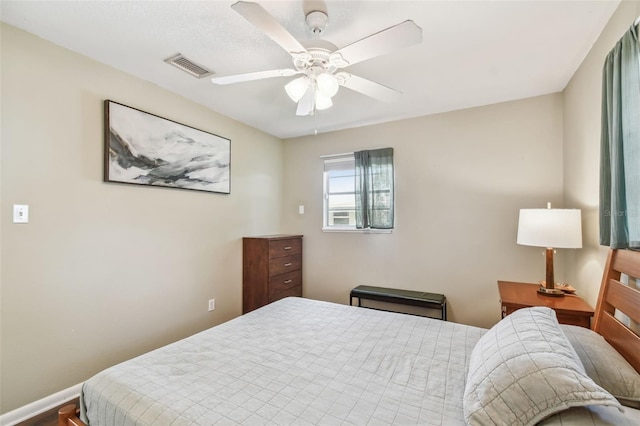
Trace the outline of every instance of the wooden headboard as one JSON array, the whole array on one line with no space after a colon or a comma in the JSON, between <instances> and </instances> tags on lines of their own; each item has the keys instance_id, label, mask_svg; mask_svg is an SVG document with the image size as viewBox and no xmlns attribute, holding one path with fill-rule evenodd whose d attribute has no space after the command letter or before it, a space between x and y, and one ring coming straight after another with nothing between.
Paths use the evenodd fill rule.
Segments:
<instances>
[{"instance_id":1,"label":"wooden headboard","mask_svg":"<svg viewBox=\"0 0 640 426\"><path fill-rule=\"evenodd\" d=\"M636 323L640 323L640 291L621 282L621 273L633 278L640 279L640 251L624 250L620 249L616 250L611 249L608 256L603 276L592 328L601 335L640 373L640 336L620 321L614 317L616 310L623 313Z\"/></svg>"}]
</instances>

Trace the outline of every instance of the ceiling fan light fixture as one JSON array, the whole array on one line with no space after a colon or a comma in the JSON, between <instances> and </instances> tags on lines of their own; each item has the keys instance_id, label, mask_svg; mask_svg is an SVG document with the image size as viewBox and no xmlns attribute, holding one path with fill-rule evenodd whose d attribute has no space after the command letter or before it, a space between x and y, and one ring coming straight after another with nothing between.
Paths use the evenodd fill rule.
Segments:
<instances>
[{"instance_id":1,"label":"ceiling fan light fixture","mask_svg":"<svg viewBox=\"0 0 640 426\"><path fill-rule=\"evenodd\" d=\"M318 89L317 88L315 95L315 108L318 110L325 110L329 108L333 105L331 97L325 95Z\"/></svg>"},{"instance_id":2,"label":"ceiling fan light fixture","mask_svg":"<svg viewBox=\"0 0 640 426\"><path fill-rule=\"evenodd\" d=\"M339 87L338 81L334 75L327 73L322 73L317 76L316 81L319 92L324 96L330 98L336 95L338 91Z\"/></svg>"},{"instance_id":3,"label":"ceiling fan light fixture","mask_svg":"<svg viewBox=\"0 0 640 426\"><path fill-rule=\"evenodd\" d=\"M298 102L304 95L309 87L310 83L308 76L303 76L293 80L285 85L285 90L287 94L294 102Z\"/></svg>"}]
</instances>

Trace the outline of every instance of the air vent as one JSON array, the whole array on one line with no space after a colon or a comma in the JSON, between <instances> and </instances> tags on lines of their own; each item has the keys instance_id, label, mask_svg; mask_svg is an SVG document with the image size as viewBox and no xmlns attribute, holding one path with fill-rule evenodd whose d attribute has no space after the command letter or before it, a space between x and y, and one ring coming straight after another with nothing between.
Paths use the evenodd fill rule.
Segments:
<instances>
[{"instance_id":1,"label":"air vent","mask_svg":"<svg viewBox=\"0 0 640 426\"><path fill-rule=\"evenodd\" d=\"M169 58L165 59L165 62L178 68L197 78L202 78L213 74L213 71L203 67L193 62L179 53Z\"/></svg>"}]
</instances>

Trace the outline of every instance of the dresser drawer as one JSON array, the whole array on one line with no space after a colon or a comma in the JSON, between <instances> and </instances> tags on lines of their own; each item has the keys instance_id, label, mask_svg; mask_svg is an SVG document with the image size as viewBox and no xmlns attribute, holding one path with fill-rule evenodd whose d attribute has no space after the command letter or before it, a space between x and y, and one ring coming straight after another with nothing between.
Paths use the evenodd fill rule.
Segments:
<instances>
[{"instance_id":1,"label":"dresser drawer","mask_svg":"<svg viewBox=\"0 0 640 426\"><path fill-rule=\"evenodd\" d=\"M297 255L277 258L269 260L269 276L271 277L293 271L301 269L302 263L302 258L301 253Z\"/></svg>"},{"instance_id":2,"label":"dresser drawer","mask_svg":"<svg viewBox=\"0 0 640 426\"><path fill-rule=\"evenodd\" d=\"M302 249L302 241L299 237L294 239L273 240L269 242L269 258L271 259L299 254L301 253Z\"/></svg>"},{"instance_id":3,"label":"dresser drawer","mask_svg":"<svg viewBox=\"0 0 640 426\"><path fill-rule=\"evenodd\" d=\"M298 286L287 289L286 289L273 295L269 297L269 303L282 299L286 297L302 297L302 288L301 286Z\"/></svg>"},{"instance_id":4,"label":"dresser drawer","mask_svg":"<svg viewBox=\"0 0 640 426\"><path fill-rule=\"evenodd\" d=\"M296 287L301 287L302 283L302 270L295 271L273 277L269 279L269 297L270 299L279 293L290 289Z\"/></svg>"}]
</instances>

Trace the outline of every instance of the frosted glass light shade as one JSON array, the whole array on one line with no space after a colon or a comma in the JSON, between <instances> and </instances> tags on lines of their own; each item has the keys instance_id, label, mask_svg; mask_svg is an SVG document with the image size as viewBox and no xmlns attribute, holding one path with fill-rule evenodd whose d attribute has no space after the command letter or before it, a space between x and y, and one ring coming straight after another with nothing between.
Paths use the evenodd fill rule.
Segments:
<instances>
[{"instance_id":1,"label":"frosted glass light shade","mask_svg":"<svg viewBox=\"0 0 640 426\"><path fill-rule=\"evenodd\" d=\"M517 243L521 245L533 246L551 248L582 248L581 211L578 209L521 209L519 216Z\"/></svg>"},{"instance_id":2,"label":"frosted glass light shade","mask_svg":"<svg viewBox=\"0 0 640 426\"><path fill-rule=\"evenodd\" d=\"M310 83L308 76L303 76L293 80L285 85L285 90L288 95L294 102L298 102L304 95L309 87Z\"/></svg>"},{"instance_id":3,"label":"frosted glass light shade","mask_svg":"<svg viewBox=\"0 0 640 426\"><path fill-rule=\"evenodd\" d=\"M332 97L325 96L320 90L316 90L315 97L315 105L317 110L324 110L330 108L333 104L331 98Z\"/></svg>"},{"instance_id":4,"label":"frosted glass light shade","mask_svg":"<svg viewBox=\"0 0 640 426\"><path fill-rule=\"evenodd\" d=\"M326 73L323 73L317 76L316 81L318 89L323 95L330 98L336 95L338 91L339 87L338 81L334 75Z\"/></svg>"}]
</instances>

